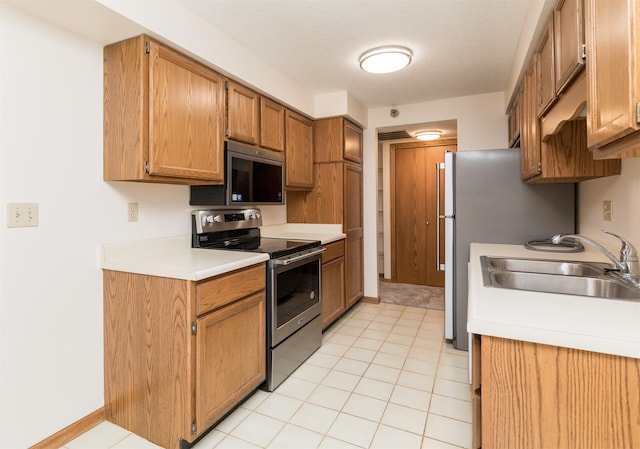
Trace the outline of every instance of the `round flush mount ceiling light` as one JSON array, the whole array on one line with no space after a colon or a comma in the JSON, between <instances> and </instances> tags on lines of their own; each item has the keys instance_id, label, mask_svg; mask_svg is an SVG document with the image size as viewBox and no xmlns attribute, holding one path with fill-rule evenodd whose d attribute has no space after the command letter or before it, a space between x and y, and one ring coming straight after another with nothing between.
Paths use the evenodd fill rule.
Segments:
<instances>
[{"instance_id":1,"label":"round flush mount ceiling light","mask_svg":"<svg viewBox=\"0 0 640 449\"><path fill-rule=\"evenodd\" d=\"M411 50L405 47L399 46L382 46L367 51L360 56L360 67L365 71L371 73L389 73L397 71L405 67L411 62L412 56Z\"/></svg>"},{"instance_id":2,"label":"round flush mount ceiling light","mask_svg":"<svg viewBox=\"0 0 640 449\"><path fill-rule=\"evenodd\" d=\"M426 141L439 139L441 136L441 132L437 131L424 131L422 132L417 132L415 135L416 139Z\"/></svg>"}]
</instances>

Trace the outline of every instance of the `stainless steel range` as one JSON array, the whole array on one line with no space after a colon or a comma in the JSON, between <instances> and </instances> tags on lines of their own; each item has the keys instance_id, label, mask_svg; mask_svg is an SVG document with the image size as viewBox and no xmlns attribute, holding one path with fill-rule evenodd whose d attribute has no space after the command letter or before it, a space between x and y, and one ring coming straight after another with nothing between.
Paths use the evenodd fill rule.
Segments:
<instances>
[{"instance_id":1,"label":"stainless steel range","mask_svg":"<svg viewBox=\"0 0 640 449\"><path fill-rule=\"evenodd\" d=\"M267 283L267 339L266 343L267 365L267 378L262 388L271 392L279 385L312 354L320 347L322 338L321 315L321 254L324 250L319 241L297 240L261 237L259 226L263 225L260 209L192 210L192 247L267 253L270 257L265 274Z\"/></svg>"}]
</instances>

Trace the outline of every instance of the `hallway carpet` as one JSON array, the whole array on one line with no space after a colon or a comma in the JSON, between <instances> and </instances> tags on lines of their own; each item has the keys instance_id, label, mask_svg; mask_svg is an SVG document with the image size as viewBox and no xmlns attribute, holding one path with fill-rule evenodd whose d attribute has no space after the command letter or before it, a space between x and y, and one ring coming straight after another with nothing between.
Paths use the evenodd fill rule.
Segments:
<instances>
[{"instance_id":1,"label":"hallway carpet","mask_svg":"<svg viewBox=\"0 0 640 449\"><path fill-rule=\"evenodd\" d=\"M381 303L394 304L437 310L444 310L444 288L410 284L395 283L379 281L379 297Z\"/></svg>"}]
</instances>

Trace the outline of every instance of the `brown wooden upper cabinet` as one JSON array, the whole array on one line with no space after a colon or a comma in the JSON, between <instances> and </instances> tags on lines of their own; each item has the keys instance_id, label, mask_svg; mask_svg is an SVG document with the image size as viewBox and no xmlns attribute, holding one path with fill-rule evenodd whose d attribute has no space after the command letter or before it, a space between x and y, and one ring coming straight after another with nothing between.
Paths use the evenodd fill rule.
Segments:
<instances>
[{"instance_id":1,"label":"brown wooden upper cabinet","mask_svg":"<svg viewBox=\"0 0 640 449\"><path fill-rule=\"evenodd\" d=\"M227 99L227 125L226 134L228 138L234 140L258 146L259 142L260 123L259 119L260 115L260 96L255 92L233 81L226 81Z\"/></svg>"},{"instance_id":2,"label":"brown wooden upper cabinet","mask_svg":"<svg viewBox=\"0 0 640 449\"><path fill-rule=\"evenodd\" d=\"M539 131L540 126L537 114L537 84L535 54L534 59L526 73L522 83L522 91L520 103L521 131L520 141L521 143L521 176L522 180L527 180L537 175L542 171L540 138Z\"/></svg>"},{"instance_id":3,"label":"brown wooden upper cabinet","mask_svg":"<svg viewBox=\"0 0 640 449\"><path fill-rule=\"evenodd\" d=\"M360 164L362 163L363 140L363 133L361 128L344 119L344 159Z\"/></svg>"},{"instance_id":4,"label":"brown wooden upper cabinet","mask_svg":"<svg viewBox=\"0 0 640 449\"><path fill-rule=\"evenodd\" d=\"M224 80L218 73L146 36L136 37L104 47L104 180L141 181L186 184L209 183L223 183Z\"/></svg>"},{"instance_id":5,"label":"brown wooden upper cabinet","mask_svg":"<svg viewBox=\"0 0 640 449\"><path fill-rule=\"evenodd\" d=\"M640 61L637 56L640 52L640 37L637 30L640 11L639 0L585 0L586 24L588 108L587 114L588 144L597 158L622 157L640 157Z\"/></svg>"},{"instance_id":6,"label":"brown wooden upper cabinet","mask_svg":"<svg viewBox=\"0 0 640 449\"><path fill-rule=\"evenodd\" d=\"M558 94L562 93L569 84L583 68L585 63L585 50L584 15L583 0L559 0L554 9L553 17L554 23L555 79L556 90Z\"/></svg>"},{"instance_id":7,"label":"brown wooden upper cabinet","mask_svg":"<svg viewBox=\"0 0 640 449\"><path fill-rule=\"evenodd\" d=\"M535 57L537 84L537 116L539 117L545 114L553 104L557 98L555 84L554 40L553 17L551 17L540 40L535 53Z\"/></svg>"},{"instance_id":8,"label":"brown wooden upper cabinet","mask_svg":"<svg viewBox=\"0 0 640 449\"><path fill-rule=\"evenodd\" d=\"M537 114L540 118L550 109L557 100L559 95L565 91L584 66L584 54L585 50L584 27L583 0L559 0L556 5L538 44L536 51L538 92L537 105Z\"/></svg>"},{"instance_id":9,"label":"brown wooden upper cabinet","mask_svg":"<svg viewBox=\"0 0 640 449\"><path fill-rule=\"evenodd\" d=\"M362 162L362 129L349 121L342 117L328 118L314 121L314 132L324 137L320 140L316 140L314 161L318 163L350 161L359 164Z\"/></svg>"},{"instance_id":10,"label":"brown wooden upper cabinet","mask_svg":"<svg viewBox=\"0 0 640 449\"><path fill-rule=\"evenodd\" d=\"M278 151L285 151L285 107L275 102L261 96L260 103L260 146Z\"/></svg>"},{"instance_id":11,"label":"brown wooden upper cabinet","mask_svg":"<svg viewBox=\"0 0 640 449\"><path fill-rule=\"evenodd\" d=\"M521 109L520 104L522 96L522 87L518 93L511 106L508 113L508 123L509 143L509 147L515 147L520 144L521 128L521 124L520 115Z\"/></svg>"},{"instance_id":12,"label":"brown wooden upper cabinet","mask_svg":"<svg viewBox=\"0 0 640 449\"><path fill-rule=\"evenodd\" d=\"M313 129L311 120L301 115L287 109L286 116L285 163L285 188L293 190L308 190L313 188L314 184L313 151Z\"/></svg>"}]
</instances>

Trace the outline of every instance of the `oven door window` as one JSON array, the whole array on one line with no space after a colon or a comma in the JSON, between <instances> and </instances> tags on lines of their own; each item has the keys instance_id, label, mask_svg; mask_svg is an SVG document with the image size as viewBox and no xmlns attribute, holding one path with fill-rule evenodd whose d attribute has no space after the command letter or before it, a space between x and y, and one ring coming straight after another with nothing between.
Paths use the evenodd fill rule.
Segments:
<instances>
[{"instance_id":1,"label":"oven door window","mask_svg":"<svg viewBox=\"0 0 640 449\"><path fill-rule=\"evenodd\" d=\"M275 324L277 330L290 323L296 324L304 324L297 322L311 310L316 310L320 300L320 260L316 259L304 264L291 268L286 267L280 268L276 274L275 291Z\"/></svg>"}]
</instances>

